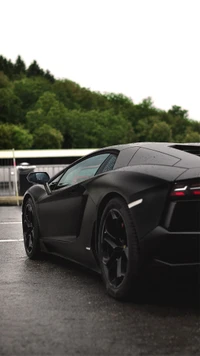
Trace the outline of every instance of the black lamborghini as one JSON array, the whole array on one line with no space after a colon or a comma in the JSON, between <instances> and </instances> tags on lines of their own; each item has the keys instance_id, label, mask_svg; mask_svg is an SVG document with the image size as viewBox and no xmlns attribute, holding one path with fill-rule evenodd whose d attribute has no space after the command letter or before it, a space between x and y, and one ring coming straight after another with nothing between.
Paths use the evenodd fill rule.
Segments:
<instances>
[{"instance_id":1,"label":"black lamborghini","mask_svg":"<svg viewBox=\"0 0 200 356\"><path fill-rule=\"evenodd\" d=\"M47 173L38 172L30 173L27 179L33 184L24 195L22 210L23 229L25 250L30 259L36 259L43 252L59 255L76 262L101 273L107 290L110 295L119 299L127 297L136 286L140 273L153 263L159 266L180 267L191 266L200 267L200 144L146 143L135 143L104 148L96 151L78 160L67 167L54 177L50 179Z\"/></svg>"}]
</instances>

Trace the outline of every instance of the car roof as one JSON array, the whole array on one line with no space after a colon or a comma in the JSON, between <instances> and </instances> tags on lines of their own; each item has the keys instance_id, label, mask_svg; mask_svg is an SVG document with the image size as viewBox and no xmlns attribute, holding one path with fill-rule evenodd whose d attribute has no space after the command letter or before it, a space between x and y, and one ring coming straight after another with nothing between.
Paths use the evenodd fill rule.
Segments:
<instances>
[{"instance_id":1,"label":"car roof","mask_svg":"<svg viewBox=\"0 0 200 356\"><path fill-rule=\"evenodd\" d=\"M137 157L137 163L136 163L136 159L134 164L143 164L148 164L148 162L145 163L143 158L148 151L148 156L152 151L152 156L155 155L155 152L162 154L160 155L157 154L156 163L158 165L165 165L164 161L168 160L167 159L167 155L169 157L169 161L168 165L174 165L178 167L188 168L195 167L200 167L200 143L182 143L160 142L135 142L137 143L132 143L107 147L106 149L112 149L117 150L120 152L116 166L118 168L127 166L131 160L131 159L135 154ZM177 159L172 161L172 158Z\"/></svg>"},{"instance_id":2,"label":"car roof","mask_svg":"<svg viewBox=\"0 0 200 356\"><path fill-rule=\"evenodd\" d=\"M200 150L200 143L181 143L163 142L137 142L133 143L123 144L105 147L107 149L115 149L121 151L125 149L133 147L133 148L138 147L142 147L152 149L157 151L162 152L166 150L166 148L176 148L181 149L185 151L191 146Z\"/></svg>"}]
</instances>

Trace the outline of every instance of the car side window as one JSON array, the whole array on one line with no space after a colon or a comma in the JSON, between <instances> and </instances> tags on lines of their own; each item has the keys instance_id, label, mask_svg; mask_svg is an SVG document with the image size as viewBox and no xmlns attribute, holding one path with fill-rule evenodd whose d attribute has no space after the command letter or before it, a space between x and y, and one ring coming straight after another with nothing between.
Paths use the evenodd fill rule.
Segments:
<instances>
[{"instance_id":1,"label":"car side window","mask_svg":"<svg viewBox=\"0 0 200 356\"><path fill-rule=\"evenodd\" d=\"M61 178L62 174L63 176L63 171L62 173L56 176L56 178L54 178L54 179L50 181L49 186L51 190L57 189L56 188L58 183Z\"/></svg>"},{"instance_id":2,"label":"car side window","mask_svg":"<svg viewBox=\"0 0 200 356\"><path fill-rule=\"evenodd\" d=\"M104 173L113 169L116 161L117 159L117 154L110 154L107 158L102 164L99 168L97 172L95 173L98 174Z\"/></svg>"},{"instance_id":3,"label":"car side window","mask_svg":"<svg viewBox=\"0 0 200 356\"><path fill-rule=\"evenodd\" d=\"M157 151L150 149L143 148L139 148L139 149L132 158L129 163L129 166L136 165L149 165L147 164L154 165L161 164L171 166L178 162L179 160L179 158Z\"/></svg>"},{"instance_id":4,"label":"car side window","mask_svg":"<svg viewBox=\"0 0 200 356\"><path fill-rule=\"evenodd\" d=\"M99 168L109 155L109 153L105 153L103 154L99 154L95 156L90 157L76 164L67 170L63 175L59 181L57 185L57 188L69 185L69 186L75 184L79 183L90 178L94 176Z\"/></svg>"}]
</instances>

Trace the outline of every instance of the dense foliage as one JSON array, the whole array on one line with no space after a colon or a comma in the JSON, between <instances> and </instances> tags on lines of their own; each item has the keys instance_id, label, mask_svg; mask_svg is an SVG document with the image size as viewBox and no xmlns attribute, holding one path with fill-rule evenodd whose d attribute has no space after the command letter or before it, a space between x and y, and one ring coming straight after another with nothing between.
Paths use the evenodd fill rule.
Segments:
<instances>
[{"instance_id":1,"label":"dense foliage","mask_svg":"<svg viewBox=\"0 0 200 356\"><path fill-rule=\"evenodd\" d=\"M200 142L200 122L189 119L187 110L175 105L168 111L160 110L154 106L151 98L147 98L138 104L134 104L132 100L122 94L92 92L91 90L84 88L69 80L57 80L48 70L44 71L35 60L28 68L19 55L15 64L0 55L0 149L59 148L80 148L101 147L121 143L146 141Z\"/></svg>"}]
</instances>

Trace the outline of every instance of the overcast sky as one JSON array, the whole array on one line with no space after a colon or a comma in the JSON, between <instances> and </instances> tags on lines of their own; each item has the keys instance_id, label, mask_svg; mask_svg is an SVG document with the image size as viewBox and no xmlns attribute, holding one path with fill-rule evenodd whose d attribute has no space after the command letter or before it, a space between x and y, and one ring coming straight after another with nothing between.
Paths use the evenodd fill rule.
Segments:
<instances>
[{"instance_id":1,"label":"overcast sky","mask_svg":"<svg viewBox=\"0 0 200 356\"><path fill-rule=\"evenodd\" d=\"M14 62L18 54L23 58L27 66L35 59L44 70L48 69L57 78L66 78L74 81L85 87L98 91L122 93L132 98L135 103L141 102L144 98L151 96L156 107L167 110L173 105L178 105L189 111L189 117L200 121L200 104L199 100L200 86L200 0L0 0L0 54Z\"/></svg>"}]
</instances>

